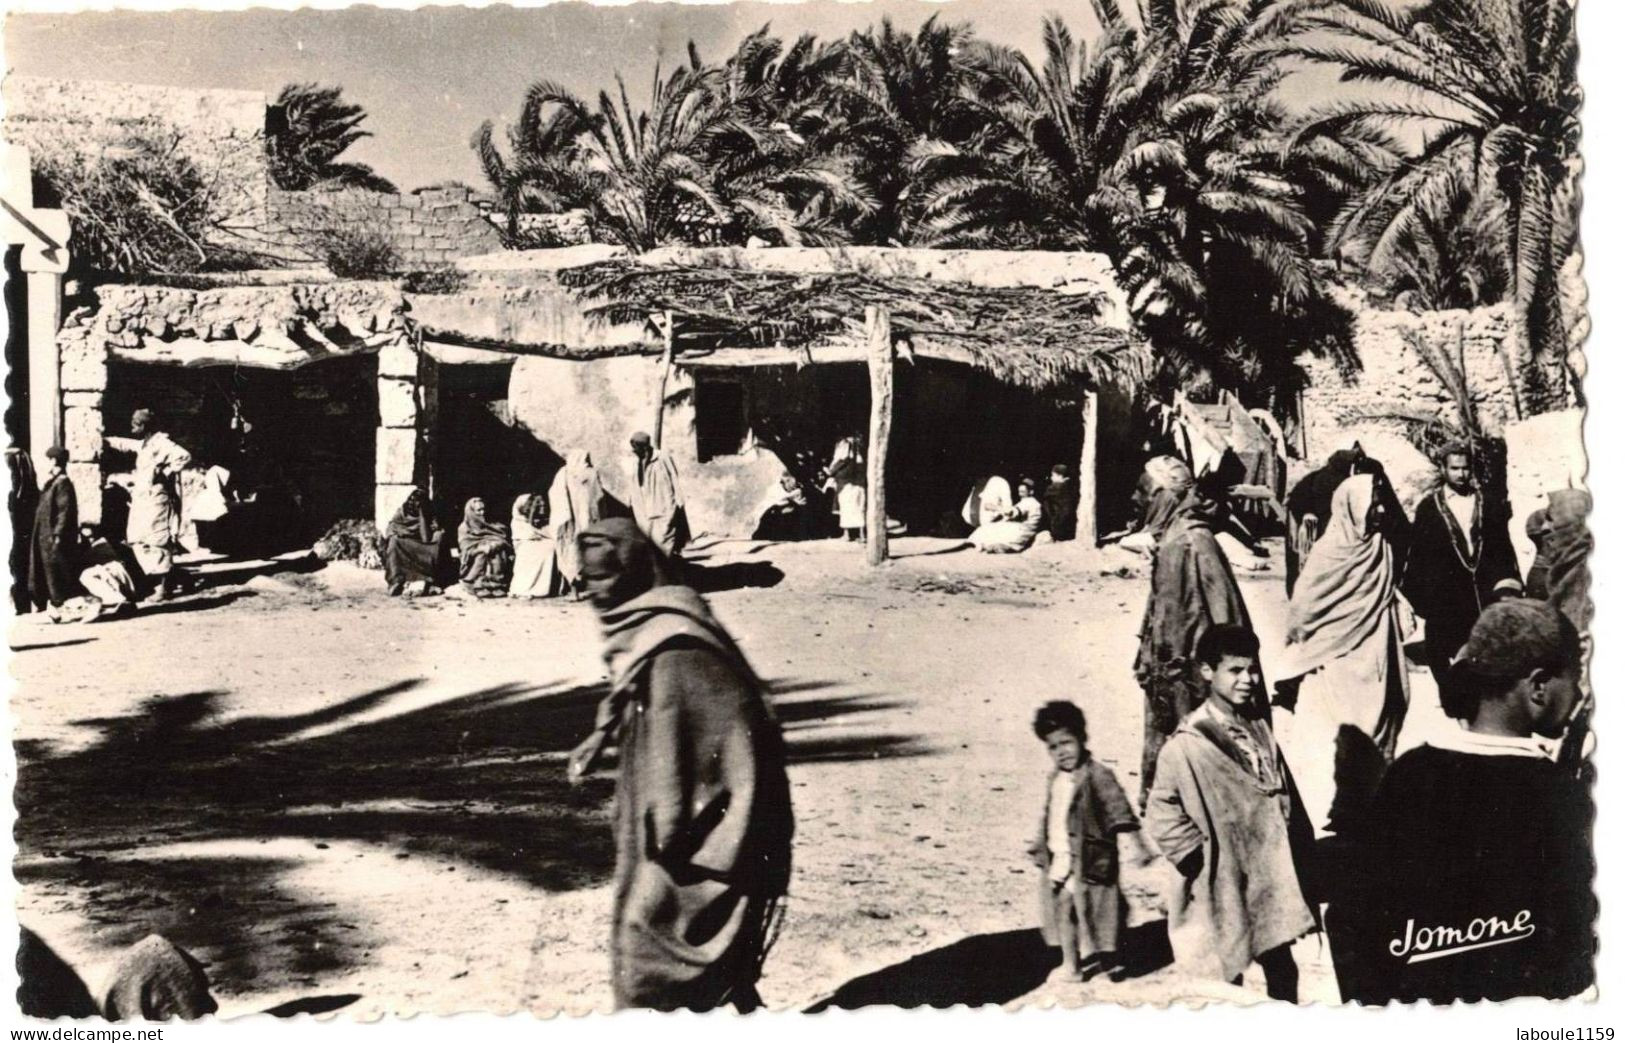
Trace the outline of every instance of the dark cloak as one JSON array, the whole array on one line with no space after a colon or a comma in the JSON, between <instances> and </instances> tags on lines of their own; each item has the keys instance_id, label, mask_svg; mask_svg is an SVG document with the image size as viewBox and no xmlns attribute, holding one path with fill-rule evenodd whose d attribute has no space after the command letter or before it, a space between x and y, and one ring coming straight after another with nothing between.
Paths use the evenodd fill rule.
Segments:
<instances>
[{"instance_id":1,"label":"dark cloak","mask_svg":"<svg viewBox=\"0 0 1625 1043\"><path fill-rule=\"evenodd\" d=\"M1142 796L1150 791L1161 746L1178 725L1207 696L1194 651L1199 640L1212 625L1226 623L1250 627L1250 618L1229 563L1214 535L1211 505L1193 488L1159 542L1154 561L1149 595L1134 670L1147 698L1141 782Z\"/></svg>"},{"instance_id":2,"label":"dark cloak","mask_svg":"<svg viewBox=\"0 0 1625 1043\"><path fill-rule=\"evenodd\" d=\"M1070 541L1076 537L1080 493L1078 483L1068 477L1064 480L1052 480L1045 492L1043 500L1043 514L1052 537L1057 542Z\"/></svg>"},{"instance_id":3,"label":"dark cloak","mask_svg":"<svg viewBox=\"0 0 1625 1043\"><path fill-rule=\"evenodd\" d=\"M444 571L444 537L431 520L423 494L415 489L397 511L386 530L386 539L383 558L386 582L392 589L416 581L436 583Z\"/></svg>"},{"instance_id":4,"label":"dark cloak","mask_svg":"<svg viewBox=\"0 0 1625 1043\"><path fill-rule=\"evenodd\" d=\"M1418 504L1411 533L1411 540L1402 589L1419 616L1426 620L1426 657L1435 677L1441 681L1450 661L1465 643L1478 616L1498 595L1497 588L1514 593L1522 590L1521 576L1508 530L1509 512L1500 504L1486 504L1483 492L1478 494L1472 526L1471 546L1446 505L1443 485Z\"/></svg>"},{"instance_id":5,"label":"dark cloak","mask_svg":"<svg viewBox=\"0 0 1625 1043\"><path fill-rule=\"evenodd\" d=\"M612 690L600 708L599 729L575 752L571 768L586 771L612 736L621 750L614 819L617 852L611 944L616 1007L706 1010L729 1004L746 1011L760 1005L755 986L788 881L793 824L782 737L763 697L762 686L697 592L668 582L664 556L626 519L607 519L587 528L582 539L612 540L625 570L647 576L650 586L614 608L601 611Z\"/></svg>"},{"instance_id":6,"label":"dark cloak","mask_svg":"<svg viewBox=\"0 0 1625 1043\"><path fill-rule=\"evenodd\" d=\"M1325 465L1311 472L1298 482L1289 493L1285 504L1289 520L1286 530L1288 539L1286 588L1289 595L1293 592L1297 576L1306 562L1310 548L1324 530L1331 511L1332 500L1338 487L1354 473L1356 466L1364 457L1363 451L1357 448L1333 451Z\"/></svg>"},{"instance_id":7,"label":"dark cloak","mask_svg":"<svg viewBox=\"0 0 1625 1043\"><path fill-rule=\"evenodd\" d=\"M67 476L59 473L48 479L35 511L30 552L29 589L36 609L44 609L47 605L58 606L83 592L77 580L79 535L76 492Z\"/></svg>"}]
</instances>

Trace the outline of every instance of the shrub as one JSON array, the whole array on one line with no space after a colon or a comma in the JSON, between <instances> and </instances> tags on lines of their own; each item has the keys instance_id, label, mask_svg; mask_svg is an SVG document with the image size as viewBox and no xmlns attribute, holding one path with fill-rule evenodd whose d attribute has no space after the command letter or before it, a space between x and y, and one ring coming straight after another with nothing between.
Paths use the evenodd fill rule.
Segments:
<instances>
[{"instance_id":1,"label":"shrub","mask_svg":"<svg viewBox=\"0 0 1625 1043\"><path fill-rule=\"evenodd\" d=\"M352 561L364 569L382 569L382 540L375 525L369 520L348 519L335 523L313 546L313 554L322 561Z\"/></svg>"},{"instance_id":2,"label":"shrub","mask_svg":"<svg viewBox=\"0 0 1625 1043\"><path fill-rule=\"evenodd\" d=\"M72 225L71 249L76 261L93 270L133 274L194 272L218 266L224 255L206 240L216 223L213 183L180 149L180 132L153 118L119 124L110 135L97 141L54 137L34 142L34 171L43 186L68 214Z\"/></svg>"},{"instance_id":3,"label":"shrub","mask_svg":"<svg viewBox=\"0 0 1625 1043\"><path fill-rule=\"evenodd\" d=\"M350 279L376 279L390 276L401 270L401 259L392 237L387 231L367 225L355 219L338 219L314 236L314 252L335 276Z\"/></svg>"}]
</instances>

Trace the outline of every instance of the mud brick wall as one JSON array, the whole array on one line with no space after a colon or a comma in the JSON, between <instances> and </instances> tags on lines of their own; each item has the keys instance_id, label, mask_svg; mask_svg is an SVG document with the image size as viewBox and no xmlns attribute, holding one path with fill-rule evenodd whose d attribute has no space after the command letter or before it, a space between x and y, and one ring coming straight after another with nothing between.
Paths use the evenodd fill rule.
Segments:
<instances>
[{"instance_id":1,"label":"mud brick wall","mask_svg":"<svg viewBox=\"0 0 1625 1043\"><path fill-rule=\"evenodd\" d=\"M591 224L586 210L572 210L554 214L523 214L518 217L518 230L522 236L528 236L565 246L586 244L593 241Z\"/></svg>"},{"instance_id":2,"label":"mud brick wall","mask_svg":"<svg viewBox=\"0 0 1625 1043\"><path fill-rule=\"evenodd\" d=\"M460 258L502 250L502 236L471 199L468 188L439 188L411 194L392 194L356 190L287 192L272 188L268 193L268 229L290 260L320 259L318 245L323 235L338 227L351 226L387 232L405 269L424 269L445 266Z\"/></svg>"},{"instance_id":3,"label":"mud brick wall","mask_svg":"<svg viewBox=\"0 0 1625 1043\"><path fill-rule=\"evenodd\" d=\"M1311 385L1304 395L1311 455L1324 455L1321 447L1343 427L1377 421L1420 420L1442 415L1453 423L1461 421L1454 396L1419 353L1412 337L1420 341L1428 351L1461 362L1481 423L1496 429L1519 419L1514 383L1523 351L1509 305L1480 309L1421 313L1365 307L1355 308L1354 341L1361 369L1347 380L1329 360L1304 359Z\"/></svg>"}]
</instances>

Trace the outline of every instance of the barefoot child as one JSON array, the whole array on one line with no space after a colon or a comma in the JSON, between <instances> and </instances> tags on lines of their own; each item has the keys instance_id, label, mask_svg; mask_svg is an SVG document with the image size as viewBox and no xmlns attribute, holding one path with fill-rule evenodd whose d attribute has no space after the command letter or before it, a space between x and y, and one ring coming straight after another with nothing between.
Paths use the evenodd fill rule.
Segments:
<instances>
[{"instance_id":1,"label":"barefoot child","mask_svg":"<svg viewBox=\"0 0 1625 1043\"><path fill-rule=\"evenodd\" d=\"M1134 832L1145 862L1153 857L1139 838L1139 824L1113 772L1090 756L1086 743L1086 722L1082 710L1068 701L1045 703L1034 719L1034 731L1046 746L1054 763L1039 838L1029 851L1045 875L1040 882L1041 926L1046 942L1062 949L1062 964L1052 979L1079 982L1108 970L1114 982L1124 976L1117 954L1124 902L1118 886L1117 833Z\"/></svg>"},{"instance_id":2,"label":"barefoot child","mask_svg":"<svg viewBox=\"0 0 1625 1043\"><path fill-rule=\"evenodd\" d=\"M1312 830L1269 725L1255 633L1244 627L1222 623L1207 630L1197 642L1199 672L1207 687L1206 700L1184 718L1162 749L1146 811L1147 831L1180 876L1169 898L1169 937L1177 965L1187 973L1240 982L1243 971L1255 960L1263 967L1269 997L1297 1002L1298 971L1289 947L1317 927L1300 881L1299 866L1307 866L1313 842Z\"/></svg>"}]
</instances>

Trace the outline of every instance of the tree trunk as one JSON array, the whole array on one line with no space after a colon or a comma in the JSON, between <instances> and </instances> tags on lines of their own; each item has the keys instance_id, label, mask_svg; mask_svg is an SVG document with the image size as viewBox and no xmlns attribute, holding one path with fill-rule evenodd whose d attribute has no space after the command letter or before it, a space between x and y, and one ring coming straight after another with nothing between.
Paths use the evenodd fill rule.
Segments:
<instances>
[{"instance_id":1,"label":"tree trunk","mask_svg":"<svg viewBox=\"0 0 1625 1043\"><path fill-rule=\"evenodd\" d=\"M1082 408L1083 442L1078 475L1078 489L1077 526L1075 538L1079 545L1092 548L1098 544L1097 486L1098 470L1099 394L1094 391L1086 391L1083 397Z\"/></svg>"},{"instance_id":2,"label":"tree trunk","mask_svg":"<svg viewBox=\"0 0 1625 1043\"><path fill-rule=\"evenodd\" d=\"M675 315L671 312L666 310L658 321L664 340L653 427L651 433L653 445L657 448L663 448L663 425L669 379L672 370L675 342Z\"/></svg>"},{"instance_id":3,"label":"tree trunk","mask_svg":"<svg viewBox=\"0 0 1625 1043\"><path fill-rule=\"evenodd\" d=\"M884 307L870 306L866 308L867 360L870 382L871 403L867 459L867 561L872 567L882 564L888 557L887 510L885 476L893 403L893 348L889 313Z\"/></svg>"},{"instance_id":4,"label":"tree trunk","mask_svg":"<svg viewBox=\"0 0 1625 1043\"><path fill-rule=\"evenodd\" d=\"M1516 193L1514 264L1514 296L1524 342L1521 365L1524 387L1516 389L1525 404L1520 411L1528 416L1562 407L1568 395L1563 374L1567 374L1567 339L1557 298L1559 293L1554 260L1552 226L1553 186L1543 170L1532 160L1527 162Z\"/></svg>"}]
</instances>

